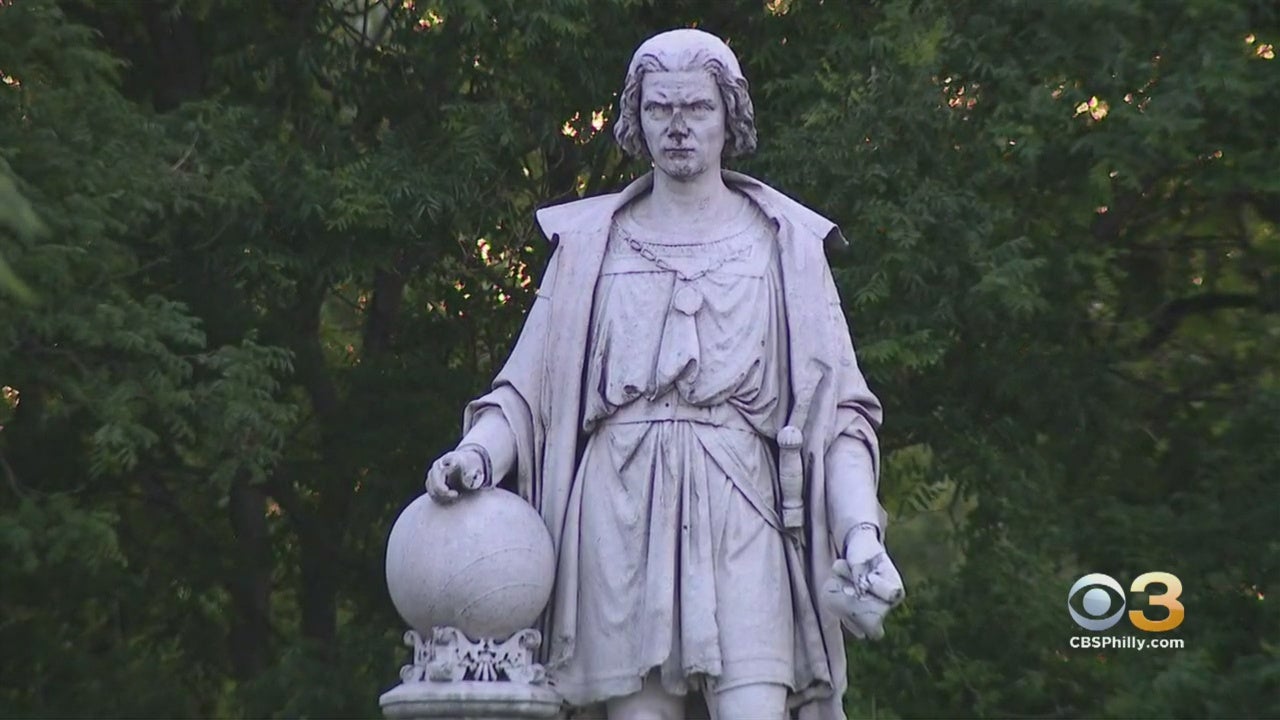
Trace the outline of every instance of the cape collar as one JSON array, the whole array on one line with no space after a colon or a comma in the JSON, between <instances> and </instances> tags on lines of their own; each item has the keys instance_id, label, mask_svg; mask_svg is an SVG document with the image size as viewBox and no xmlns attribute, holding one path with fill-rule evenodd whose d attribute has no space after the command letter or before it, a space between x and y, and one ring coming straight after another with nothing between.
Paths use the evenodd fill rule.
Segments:
<instances>
[{"instance_id":1,"label":"cape collar","mask_svg":"<svg viewBox=\"0 0 1280 720\"><path fill-rule=\"evenodd\" d=\"M654 183L654 171L651 170L627 185L617 196L614 211L615 213L628 203L651 190ZM753 196L757 193L750 192L762 189L770 189L765 184L747 175L733 171L722 169L721 174L724 181L729 187L741 190ZM771 218L775 214L768 208L762 208Z\"/></svg>"},{"instance_id":2,"label":"cape collar","mask_svg":"<svg viewBox=\"0 0 1280 720\"><path fill-rule=\"evenodd\" d=\"M743 173L722 169L721 173L726 185L747 195L773 223L776 228L781 227L785 219L803 227L835 249L841 249L847 246L847 242L836 224L762 182ZM631 201L651 190L654 182L654 171L649 171L629 184L616 195L610 216L615 214Z\"/></svg>"}]
</instances>

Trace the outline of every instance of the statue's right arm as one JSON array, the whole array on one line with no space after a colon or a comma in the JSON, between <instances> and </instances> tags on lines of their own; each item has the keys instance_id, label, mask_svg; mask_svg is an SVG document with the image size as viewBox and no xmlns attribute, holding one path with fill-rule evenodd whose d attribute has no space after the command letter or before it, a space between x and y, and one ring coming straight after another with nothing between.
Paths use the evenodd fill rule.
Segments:
<instances>
[{"instance_id":1,"label":"statue's right arm","mask_svg":"<svg viewBox=\"0 0 1280 720\"><path fill-rule=\"evenodd\" d=\"M487 471L490 475L484 482L488 486L496 485L516 469L517 451L513 432L502 411L495 407L488 407L480 412L471 428L459 444L459 451L471 446L481 448L488 454Z\"/></svg>"},{"instance_id":2,"label":"statue's right arm","mask_svg":"<svg viewBox=\"0 0 1280 720\"><path fill-rule=\"evenodd\" d=\"M513 478L518 492L527 496L532 481L537 418L535 414L540 405L544 377L543 366L550 311L551 294L559 260L557 251L552 256L533 305L510 356L497 376L489 393L471 402L464 413L464 437L455 450L444 455L428 472L427 489L432 496L443 502L452 501L460 492L498 485L506 478Z\"/></svg>"},{"instance_id":3,"label":"statue's right arm","mask_svg":"<svg viewBox=\"0 0 1280 720\"><path fill-rule=\"evenodd\" d=\"M479 411L466 435L456 448L436 460L428 470L425 479L426 492L439 502L448 503L457 499L460 493L495 486L516 468L517 456L516 441L509 424L502 411L496 407L488 407Z\"/></svg>"}]
</instances>

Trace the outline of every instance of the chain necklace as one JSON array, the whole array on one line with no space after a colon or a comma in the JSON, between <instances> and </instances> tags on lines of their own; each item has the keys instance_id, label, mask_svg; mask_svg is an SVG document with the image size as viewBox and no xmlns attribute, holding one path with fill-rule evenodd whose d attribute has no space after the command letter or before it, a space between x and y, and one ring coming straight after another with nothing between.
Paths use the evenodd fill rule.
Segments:
<instances>
[{"instance_id":1,"label":"chain necklace","mask_svg":"<svg viewBox=\"0 0 1280 720\"><path fill-rule=\"evenodd\" d=\"M636 239L624 230L620 233L626 243L639 255L662 270L671 272L684 282L693 282L721 268L730 262L750 252L753 246L749 243L719 258L717 262L693 274L687 274L668 263L660 257L646 244Z\"/></svg>"}]
</instances>

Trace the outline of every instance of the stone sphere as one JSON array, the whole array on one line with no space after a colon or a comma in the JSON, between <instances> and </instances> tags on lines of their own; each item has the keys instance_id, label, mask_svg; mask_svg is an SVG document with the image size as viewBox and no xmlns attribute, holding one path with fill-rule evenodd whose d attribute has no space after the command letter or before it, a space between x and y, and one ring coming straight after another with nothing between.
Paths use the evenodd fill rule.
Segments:
<instances>
[{"instance_id":1,"label":"stone sphere","mask_svg":"<svg viewBox=\"0 0 1280 720\"><path fill-rule=\"evenodd\" d=\"M453 626L473 639L488 638L502 640L534 624L549 600L554 580L555 564L551 539L540 516L533 507L513 493L500 489L487 489L463 494L455 503L440 504L424 493L400 514L389 536L386 559L386 574L390 596L401 617L426 638L436 626Z\"/></svg>"}]
</instances>

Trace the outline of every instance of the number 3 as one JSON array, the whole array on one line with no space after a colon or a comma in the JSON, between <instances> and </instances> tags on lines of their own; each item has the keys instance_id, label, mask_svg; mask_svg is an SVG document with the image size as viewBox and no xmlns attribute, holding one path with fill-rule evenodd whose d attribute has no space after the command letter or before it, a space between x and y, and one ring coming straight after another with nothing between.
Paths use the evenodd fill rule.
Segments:
<instances>
[{"instance_id":1,"label":"number 3","mask_svg":"<svg viewBox=\"0 0 1280 720\"><path fill-rule=\"evenodd\" d=\"M1166 632L1177 628L1184 620L1185 608L1178 600L1183 590L1180 580L1174 575L1164 572L1147 572L1134 579L1130 588L1131 592L1137 593L1144 592L1150 584L1162 584L1166 586L1166 592L1159 594L1150 594L1148 600L1150 605L1168 608L1169 614L1165 619L1155 621L1148 618L1143 610L1130 610L1128 614L1131 623L1139 629L1150 632Z\"/></svg>"}]
</instances>

